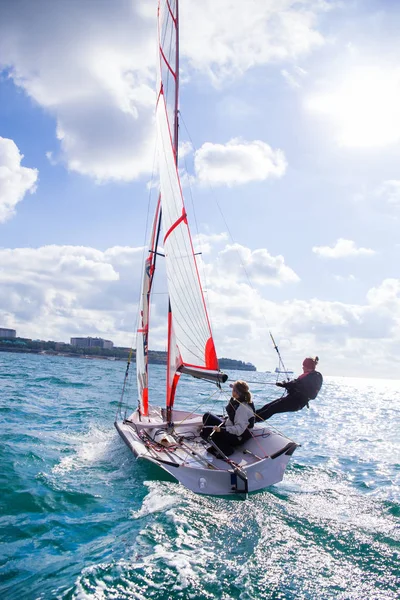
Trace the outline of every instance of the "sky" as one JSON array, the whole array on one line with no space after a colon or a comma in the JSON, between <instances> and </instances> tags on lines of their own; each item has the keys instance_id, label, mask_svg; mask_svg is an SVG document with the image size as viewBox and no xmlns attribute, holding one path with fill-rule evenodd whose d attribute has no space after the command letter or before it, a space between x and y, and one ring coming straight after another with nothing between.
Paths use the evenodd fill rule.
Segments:
<instances>
[{"instance_id":1,"label":"sky","mask_svg":"<svg viewBox=\"0 0 400 600\"><path fill-rule=\"evenodd\" d=\"M189 216L218 356L253 362L259 371L272 370L279 364L268 333L273 332L286 367L300 373L303 357L319 355L322 374L361 377L400 378L400 81L399 52L400 4L391 0L334 1L316 0L180 0L180 173ZM155 168L155 133L156 0L1 0L0 5L0 327L16 328L17 336L66 342L77 336L103 337L120 346L130 346L134 341L143 259L157 192ZM151 310L150 349L165 350L167 292L161 259Z\"/></svg>"}]
</instances>

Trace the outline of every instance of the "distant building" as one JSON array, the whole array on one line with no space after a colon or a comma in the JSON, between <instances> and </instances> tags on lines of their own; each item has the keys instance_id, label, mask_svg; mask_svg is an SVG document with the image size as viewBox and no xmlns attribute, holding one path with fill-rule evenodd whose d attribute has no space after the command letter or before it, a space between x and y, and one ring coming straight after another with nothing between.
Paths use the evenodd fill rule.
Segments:
<instances>
[{"instance_id":1,"label":"distant building","mask_svg":"<svg viewBox=\"0 0 400 600\"><path fill-rule=\"evenodd\" d=\"M16 338L16 330L12 329L2 328L0 328L0 338Z\"/></svg>"},{"instance_id":2,"label":"distant building","mask_svg":"<svg viewBox=\"0 0 400 600\"><path fill-rule=\"evenodd\" d=\"M94 338L90 337L80 338L70 338L70 345L80 348L90 348L113 349L113 341L105 340L101 338Z\"/></svg>"}]
</instances>

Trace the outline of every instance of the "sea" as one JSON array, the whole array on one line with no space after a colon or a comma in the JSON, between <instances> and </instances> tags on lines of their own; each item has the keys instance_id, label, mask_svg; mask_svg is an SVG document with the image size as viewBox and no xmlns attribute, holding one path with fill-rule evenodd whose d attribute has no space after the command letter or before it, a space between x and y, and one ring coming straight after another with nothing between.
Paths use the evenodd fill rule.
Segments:
<instances>
[{"instance_id":1,"label":"sea","mask_svg":"<svg viewBox=\"0 0 400 600\"><path fill-rule=\"evenodd\" d=\"M300 444L290 461L283 481L244 500L197 495L181 486L157 467L136 460L113 426L126 366L123 362L0 352L1 485L0 500L0 600L72 599L77 600L174 599L387 600L400 598L400 381L326 377L319 397L301 412L273 416L269 423ZM216 396L212 387L194 379L181 382L179 407L220 412L227 396ZM247 379L257 407L281 394L271 373L230 371L230 379ZM150 365L150 396L162 403L165 386L164 368ZM126 392L133 409L136 403L134 374Z\"/></svg>"}]
</instances>

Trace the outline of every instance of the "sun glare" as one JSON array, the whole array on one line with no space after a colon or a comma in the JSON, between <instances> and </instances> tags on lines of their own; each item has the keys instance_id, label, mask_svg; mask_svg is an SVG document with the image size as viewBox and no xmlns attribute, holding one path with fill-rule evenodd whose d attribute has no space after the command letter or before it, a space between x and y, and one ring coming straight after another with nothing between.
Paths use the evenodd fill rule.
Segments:
<instances>
[{"instance_id":1,"label":"sun glare","mask_svg":"<svg viewBox=\"0 0 400 600\"><path fill-rule=\"evenodd\" d=\"M311 96L307 101L307 105L310 109L330 116L337 130L336 135L337 141L342 145L352 147L366 147L383 146L400 141L400 69L385 70L374 67L363 67L352 71L327 92Z\"/></svg>"}]
</instances>

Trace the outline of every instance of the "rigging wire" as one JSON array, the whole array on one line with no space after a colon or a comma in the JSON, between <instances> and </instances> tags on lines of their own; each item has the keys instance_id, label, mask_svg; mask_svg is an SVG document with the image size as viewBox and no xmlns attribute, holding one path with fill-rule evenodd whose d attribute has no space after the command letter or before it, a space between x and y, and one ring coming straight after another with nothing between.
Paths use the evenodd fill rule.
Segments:
<instances>
[{"instance_id":1,"label":"rigging wire","mask_svg":"<svg viewBox=\"0 0 400 600\"><path fill-rule=\"evenodd\" d=\"M231 240L233 244L236 244L235 240L233 236L217 198L215 192L214 194L214 189L210 183L208 183L209 187L213 193L213 197L222 219L225 227ZM241 258L240 253L236 250L239 260L241 266L246 277L248 283L254 294L256 290L251 280L248 272ZM186 133L195 152L197 149L190 134L183 116L181 111L179 111L180 119L185 127ZM278 354L280 363L288 378L288 372L284 364L277 346L273 338L271 331L269 331L270 336L273 341L274 347ZM264 313L261 313L267 327L268 327L268 323ZM279 372L277 375L277 381L279 378Z\"/></svg>"},{"instance_id":2,"label":"rigging wire","mask_svg":"<svg viewBox=\"0 0 400 600\"><path fill-rule=\"evenodd\" d=\"M203 251L200 232L198 224L197 215L195 208L195 206L189 172L185 155L184 154L183 159L185 170L187 177L188 190L192 209L193 219L194 224L197 237L197 243L200 248L200 252L195 254L203 255ZM204 297L208 296L208 290L209 286L208 284L206 272L203 260L196 260L196 264L198 265L201 270L201 279L205 284L205 288L202 289ZM211 317L212 312L211 307L209 302L207 302L207 310L210 317L210 321L212 320ZM179 116L181 117L181 112L179 112ZM184 122L186 132L187 128Z\"/></svg>"},{"instance_id":3,"label":"rigging wire","mask_svg":"<svg viewBox=\"0 0 400 600\"><path fill-rule=\"evenodd\" d=\"M210 401L217 393L220 397L222 393L226 393L219 389L217 389L206 398L200 402L196 408L195 408L187 415L180 421L178 423L174 423L174 427L180 426L181 425L188 419L193 415L194 415L198 414L198 410L206 403ZM219 398L214 398L214 404L213 402L212 409L216 403L221 399Z\"/></svg>"},{"instance_id":4,"label":"rigging wire","mask_svg":"<svg viewBox=\"0 0 400 600\"><path fill-rule=\"evenodd\" d=\"M197 214L195 208L195 206L189 172L185 155L181 158L183 158L184 166L187 177L188 190L192 209L193 220L195 227L196 232L198 239L198 244L200 248L200 252L196 254L203 254L202 248L201 237L197 219ZM201 279L205 284L206 289L202 288L204 299L207 295L207 289L209 286L207 282L207 278L206 273L204 266L204 262L202 260L198 261L196 259L196 264L200 267L201 271ZM190 140L192 147L194 147L193 142L188 131L187 127L182 115L181 111L178 111L180 119L182 119L184 126ZM211 317L212 311L209 302L207 302L207 311L210 316L210 321L212 320Z\"/></svg>"},{"instance_id":5,"label":"rigging wire","mask_svg":"<svg viewBox=\"0 0 400 600\"><path fill-rule=\"evenodd\" d=\"M152 200L152 195L153 185L155 178L155 170L157 150L157 143L154 144L153 163L148 195L146 219L144 233L144 234L141 269L139 273L143 273L146 257L148 250L147 246L148 232L150 217L150 208ZM138 330L140 315L137 309L135 332L133 335L130 347L130 350L127 361L127 365L118 408L116 412L122 414L121 410L126 389L129 374L129 370L133 353L133 348L135 341L137 328ZM138 308L140 305L140 299L142 291L142 282L140 281L137 303ZM136 349L135 351L135 359L136 357ZM125 418L126 416L126 410L125 412Z\"/></svg>"}]
</instances>

